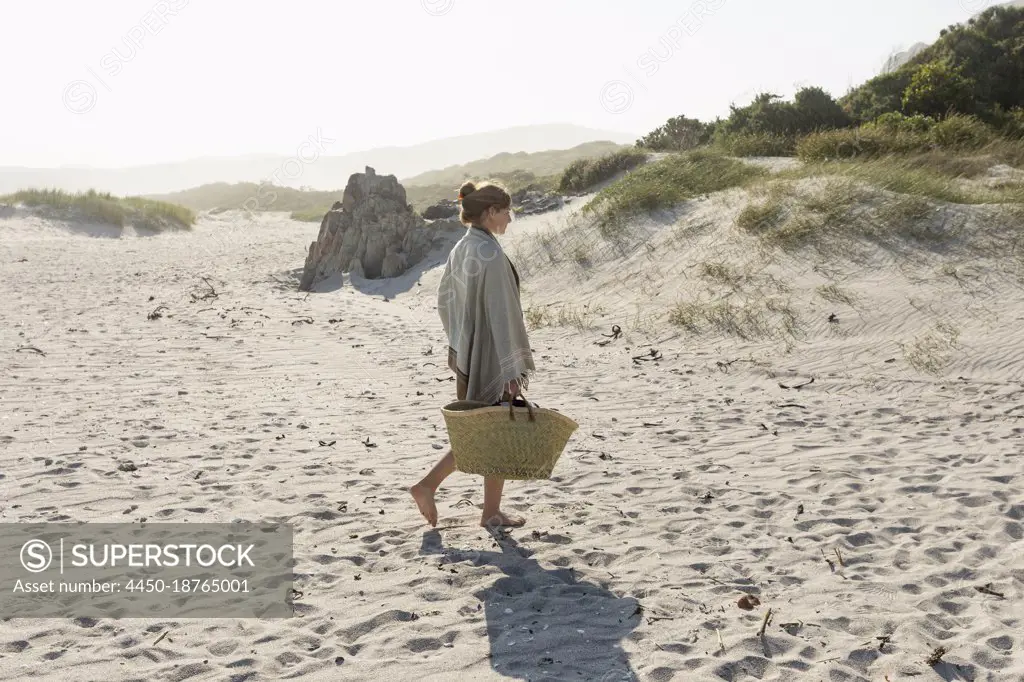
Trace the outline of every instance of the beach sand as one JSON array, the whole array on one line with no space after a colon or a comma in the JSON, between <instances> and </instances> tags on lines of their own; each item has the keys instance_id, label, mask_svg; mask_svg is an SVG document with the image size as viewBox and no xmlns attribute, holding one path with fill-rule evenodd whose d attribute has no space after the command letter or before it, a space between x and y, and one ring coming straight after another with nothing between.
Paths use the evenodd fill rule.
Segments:
<instances>
[{"instance_id":1,"label":"beach sand","mask_svg":"<svg viewBox=\"0 0 1024 682\"><path fill-rule=\"evenodd\" d=\"M651 247L582 272L567 264L523 263L525 304L594 328L560 324L530 331L538 368L529 398L568 413L580 424L549 481L508 482L504 507L527 518L527 527L496 537L479 527L480 480L456 472L438 492L439 526L433 530L421 519L406 490L446 451L441 406L455 397L434 299L443 253L397 281L327 284L308 296L295 288L305 253L319 226L268 213L251 222L236 211L202 217L193 232L113 238L75 233L21 211L0 218L0 356L0 514L3 522L282 522L294 525L296 615L287 619L8 619L0 625L0 680L657 680L1024 680L1024 303L1018 270L981 260L953 262L940 254L910 264L882 254L868 262L839 264L782 258L756 266L752 249L725 229L743 202L723 195L672 217L685 250L666 247L667 228L653 224ZM741 263L764 291L774 277L803 324L790 342L692 334L663 320L675 298L706 286L709 260ZM565 216L549 214L514 223L506 239L511 253L528 253L528 234ZM819 295L829 282L840 282L854 305ZM934 667L925 661L939 646L947 651ZM746 594L758 601L749 611L737 605Z\"/></svg>"}]
</instances>

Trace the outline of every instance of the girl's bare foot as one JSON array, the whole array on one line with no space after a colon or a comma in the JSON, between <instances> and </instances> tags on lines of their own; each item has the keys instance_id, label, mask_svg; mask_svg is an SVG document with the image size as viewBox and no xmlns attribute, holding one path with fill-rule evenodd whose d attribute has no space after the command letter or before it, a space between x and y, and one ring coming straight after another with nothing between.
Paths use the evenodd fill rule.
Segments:
<instances>
[{"instance_id":1,"label":"girl's bare foot","mask_svg":"<svg viewBox=\"0 0 1024 682\"><path fill-rule=\"evenodd\" d=\"M481 519L480 525L483 527L522 527L525 523L525 519L521 517L512 517L507 515L502 512L497 512L499 513L489 516L484 515Z\"/></svg>"},{"instance_id":2,"label":"girl's bare foot","mask_svg":"<svg viewBox=\"0 0 1024 682\"><path fill-rule=\"evenodd\" d=\"M431 526L435 528L437 521L437 512L434 497L434 491L418 484L411 487L409 491L416 502L420 512L426 519Z\"/></svg>"}]
</instances>

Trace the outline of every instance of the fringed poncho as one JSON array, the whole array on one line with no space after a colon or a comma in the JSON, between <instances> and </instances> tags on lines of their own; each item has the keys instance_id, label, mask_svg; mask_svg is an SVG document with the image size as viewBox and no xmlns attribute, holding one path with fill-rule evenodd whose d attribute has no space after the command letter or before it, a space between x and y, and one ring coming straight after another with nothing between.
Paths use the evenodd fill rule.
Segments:
<instances>
[{"instance_id":1,"label":"fringed poncho","mask_svg":"<svg viewBox=\"0 0 1024 682\"><path fill-rule=\"evenodd\" d=\"M535 368L520 301L518 275L495 237L482 228L474 227L451 250L438 290L438 310L449 341L449 367L456 373L458 381L467 387L465 399L492 404L500 401L509 382L516 380L525 391Z\"/></svg>"}]
</instances>

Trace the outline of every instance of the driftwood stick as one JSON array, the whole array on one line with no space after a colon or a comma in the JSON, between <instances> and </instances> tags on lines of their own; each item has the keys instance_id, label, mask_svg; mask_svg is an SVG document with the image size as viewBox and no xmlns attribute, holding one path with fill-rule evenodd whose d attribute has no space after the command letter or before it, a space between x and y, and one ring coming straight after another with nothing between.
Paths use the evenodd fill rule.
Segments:
<instances>
[{"instance_id":1,"label":"driftwood stick","mask_svg":"<svg viewBox=\"0 0 1024 682\"><path fill-rule=\"evenodd\" d=\"M758 634L759 637L763 637L768 623L771 617L772 613L772 609L770 607L765 614Z\"/></svg>"},{"instance_id":2,"label":"driftwood stick","mask_svg":"<svg viewBox=\"0 0 1024 682\"><path fill-rule=\"evenodd\" d=\"M210 281L208 277L204 276L201 278L208 288L208 291L201 293L203 294L198 295L194 292L190 293L193 302L218 298L219 295L212 283Z\"/></svg>"}]
</instances>

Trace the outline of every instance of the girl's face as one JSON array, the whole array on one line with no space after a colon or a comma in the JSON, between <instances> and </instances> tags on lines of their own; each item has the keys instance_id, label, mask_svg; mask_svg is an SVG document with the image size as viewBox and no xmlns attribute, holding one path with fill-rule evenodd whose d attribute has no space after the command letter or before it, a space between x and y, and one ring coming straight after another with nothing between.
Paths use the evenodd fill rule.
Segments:
<instances>
[{"instance_id":1,"label":"girl's face","mask_svg":"<svg viewBox=\"0 0 1024 682\"><path fill-rule=\"evenodd\" d=\"M503 235L512 219L511 208L499 209L491 207L486 213L482 222L484 227L494 234L499 235Z\"/></svg>"}]
</instances>

